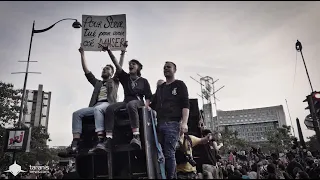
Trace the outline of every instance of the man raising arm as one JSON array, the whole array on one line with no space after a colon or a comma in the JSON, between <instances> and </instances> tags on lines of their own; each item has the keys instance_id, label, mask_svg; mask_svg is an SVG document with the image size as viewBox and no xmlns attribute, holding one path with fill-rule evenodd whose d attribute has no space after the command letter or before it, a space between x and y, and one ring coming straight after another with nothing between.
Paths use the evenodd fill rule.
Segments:
<instances>
[{"instance_id":1,"label":"man raising arm","mask_svg":"<svg viewBox=\"0 0 320 180\"><path fill-rule=\"evenodd\" d=\"M106 65L103 69L101 75L102 81L97 79L87 68L85 56L84 51L81 46L79 49L81 60L82 68L88 81L91 83L94 88L90 102L89 107L78 110L73 113L72 118L72 126L73 140L71 144L67 149L67 153L70 155L78 153L78 146L80 138L82 131L82 119L86 116L94 116L95 122L95 130L97 133L98 139L98 143L102 142L104 138L104 114L107 107L111 104L115 103L117 98L117 92L119 83L112 78L113 72L114 74L114 69L112 65ZM124 52L122 52L121 56L122 62L124 57ZM94 148L90 150L89 149L89 153L96 149Z\"/></svg>"}]
</instances>

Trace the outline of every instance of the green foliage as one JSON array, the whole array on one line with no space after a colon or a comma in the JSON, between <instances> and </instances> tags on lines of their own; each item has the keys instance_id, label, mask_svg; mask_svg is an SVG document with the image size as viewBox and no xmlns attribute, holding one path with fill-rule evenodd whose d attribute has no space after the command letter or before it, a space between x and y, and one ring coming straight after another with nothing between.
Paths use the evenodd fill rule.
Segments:
<instances>
[{"instance_id":1,"label":"green foliage","mask_svg":"<svg viewBox=\"0 0 320 180\"><path fill-rule=\"evenodd\" d=\"M242 150L247 149L248 145L248 142L243 139L238 138L238 132L236 131L232 132L234 131L229 130L228 126L225 126L225 129L221 132L222 138L223 147L222 147L221 151L225 153L227 153L227 151L232 150L236 148L239 150Z\"/></svg>"},{"instance_id":2,"label":"green foliage","mask_svg":"<svg viewBox=\"0 0 320 180\"><path fill-rule=\"evenodd\" d=\"M291 127L289 126L283 125L282 127L278 128L274 131L269 131L267 134L268 144L270 148L277 152L284 152L284 150L289 149L290 149L292 145L292 141L294 137L290 134L290 131Z\"/></svg>"},{"instance_id":3,"label":"green foliage","mask_svg":"<svg viewBox=\"0 0 320 180\"><path fill-rule=\"evenodd\" d=\"M315 151L320 150L320 145L316 137L316 135L312 135L314 136L308 137L309 142L308 140L306 143L306 147L307 145L308 150L313 151Z\"/></svg>"},{"instance_id":4,"label":"green foliage","mask_svg":"<svg viewBox=\"0 0 320 180\"><path fill-rule=\"evenodd\" d=\"M16 90L14 89L12 84L8 84L0 81L0 126L4 126L7 124L13 125L18 118L18 114L20 109L21 95L22 90Z\"/></svg>"}]
</instances>

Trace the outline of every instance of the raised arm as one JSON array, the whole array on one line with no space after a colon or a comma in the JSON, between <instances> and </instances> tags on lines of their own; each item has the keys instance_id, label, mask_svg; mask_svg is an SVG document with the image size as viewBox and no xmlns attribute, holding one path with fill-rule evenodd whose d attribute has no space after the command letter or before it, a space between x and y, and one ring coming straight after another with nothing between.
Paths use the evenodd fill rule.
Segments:
<instances>
[{"instance_id":1,"label":"raised arm","mask_svg":"<svg viewBox=\"0 0 320 180\"><path fill-rule=\"evenodd\" d=\"M127 50L122 50L120 56L119 64L121 68L123 66L124 58L126 51ZM124 41L126 42L123 44L126 49L128 46L128 41Z\"/></svg>"},{"instance_id":2,"label":"raised arm","mask_svg":"<svg viewBox=\"0 0 320 180\"><path fill-rule=\"evenodd\" d=\"M77 50L79 50L81 57L81 62L83 70L85 73L86 74L90 73L90 72L87 67L86 62L86 61L83 48L81 47Z\"/></svg>"},{"instance_id":3,"label":"raised arm","mask_svg":"<svg viewBox=\"0 0 320 180\"><path fill-rule=\"evenodd\" d=\"M80 47L79 50L81 57L81 62L84 73L85 71L85 76L86 76L88 81L89 81L94 87L97 81L98 81L95 77L91 72L92 71L89 71L87 67L85 58L84 53L84 51L82 47Z\"/></svg>"},{"instance_id":4,"label":"raised arm","mask_svg":"<svg viewBox=\"0 0 320 180\"><path fill-rule=\"evenodd\" d=\"M107 51L112 61L116 68L117 72L123 71L122 70L122 68L118 61L110 49L110 45L104 46L103 46L100 44L103 48L102 47L102 51Z\"/></svg>"}]
</instances>

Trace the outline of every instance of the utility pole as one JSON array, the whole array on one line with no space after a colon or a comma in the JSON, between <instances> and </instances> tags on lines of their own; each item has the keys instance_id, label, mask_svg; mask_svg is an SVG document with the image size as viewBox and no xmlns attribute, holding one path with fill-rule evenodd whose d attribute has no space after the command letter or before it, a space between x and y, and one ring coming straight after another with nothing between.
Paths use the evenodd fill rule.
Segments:
<instances>
[{"instance_id":1,"label":"utility pole","mask_svg":"<svg viewBox=\"0 0 320 180\"><path fill-rule=\"evenodd\" d=\"M306 149L306 146L303 135L301 128L300 123L298 118L296 118L296 120L298 131L300 143L299 148L303 147L302 148L302 149Z\"/></svg>"},{"instance_id":2,"label":"utility pole","mask_svg":"<svg viewBox=\"0 0 320 180\"><path fill-rule=\"evenodd\" d=\"M26 70L25 72L13 72L10 74L21 74L21 73L25 74L25 77L24 82L22 95L20 107L19 118L17 124L18 124L18 128L21 128L22 123L24 116L24 108L27 103L27 99L26 92L27 92L26 88L28 76L28 74L41 74L41 72L29 72L29 63L32 62L38 62L36 61L30 61L30 57L31 43L30 44L29 53L28 57L28 61L17 61L20 62L25 62L27 63ZM12 160L12 164L14 163L15 159L16 152L13 152ZM16 136L16 132L15 130L14 137ZM32 43L32 38L31 41Z\"/></svg>"},{"instance_id":3,"label":"utility pole","mask_svg":"<svg viewBox=\"0 0 320 180\"><path fill-rule=\"evenodd\" d=\"M300 41L298 39L296 43L296 48L297 52L300 52L304 65L306 72L309 82L311 90L312 93L314 91L313 88L310 78L306 64L304 58L302 51L302 45Z\"/></svg>"},{"instance_id":4,"label":"utility pole","mask_svg":"<svg viewBox=\"0 0 320 180\"><path fill-rule=\"evenodd\" d=\"M293 125L291 116L289 108L287 101L287 99L285 99L288 112L289 118L290 120L293 133L293 134L295 137L295 133Z\"/></svg>"},{"instance_id":5,"label":"utility pole","mask_svg":"<svg viewBox=\"0 0 320 180\"><path fill-rule=\"evenodd\" d=\"M216 93L224 87L225 86L220 87L219 89L215 91L215 83L220 79L218 79L214 81L212 77L206 76L204 77L198 74L196 75L200 76L200 81L199 81L192 77L191 78L200 84L201 90L201 95L197 94L202 98L203 110L205 118L205 119L209 118L212 125L211 129L212 128L216 128L219 126L219 122L217 104L217 99L218 101L220 100L216 97ZM212 108L212 103L211 98L213 95L216 114L217 121L216 122L213 122ZM207 109L210 111L205 111L205 109ZM209 117L208 118L208 114L205 112L209 113Z\"/></svg>"}]
</instances>

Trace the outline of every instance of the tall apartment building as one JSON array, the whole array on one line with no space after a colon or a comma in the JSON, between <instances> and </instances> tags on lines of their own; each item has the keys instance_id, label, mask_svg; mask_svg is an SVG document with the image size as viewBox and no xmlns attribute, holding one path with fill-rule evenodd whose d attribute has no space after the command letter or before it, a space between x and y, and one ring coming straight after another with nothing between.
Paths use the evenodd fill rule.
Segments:
<instances>
[{"instance_id":1,"label":"tall apartment building","mask_svg":"<svg viewBox=\"0 0 320 180\"><path fill-rule=\"evenodd\" d=\"M26 93L26 100L27 100L24 106L25 106L27 110L23 117L22 121L26 126L30 127L36 127L40 125L44 126L46 129L46 131L48 131L48 127L49 115L51 96L51 92L44 92L43 89L43 85L40 84L38 87L38 90L27 90Z\"/></svg>"},{"instance_id":2,"label":"tall apartment building","mask_svg":"<svg viewBox=\"0 0 320 180\"><path fill-rule=\"evenodd\" d=\"M228 111L224 111L218 110L218 116L219 126L216 128L220 131L223 131L227 125L229 130L233 131L237 131L238 137L246 140L250 142L262 142L267 141L266 133L269 131L272 131L279 127L286 125L286 120L284 110L282 105L277 106L267 107L261 108L249 109Z\"/></svg>"}]
</instances>

